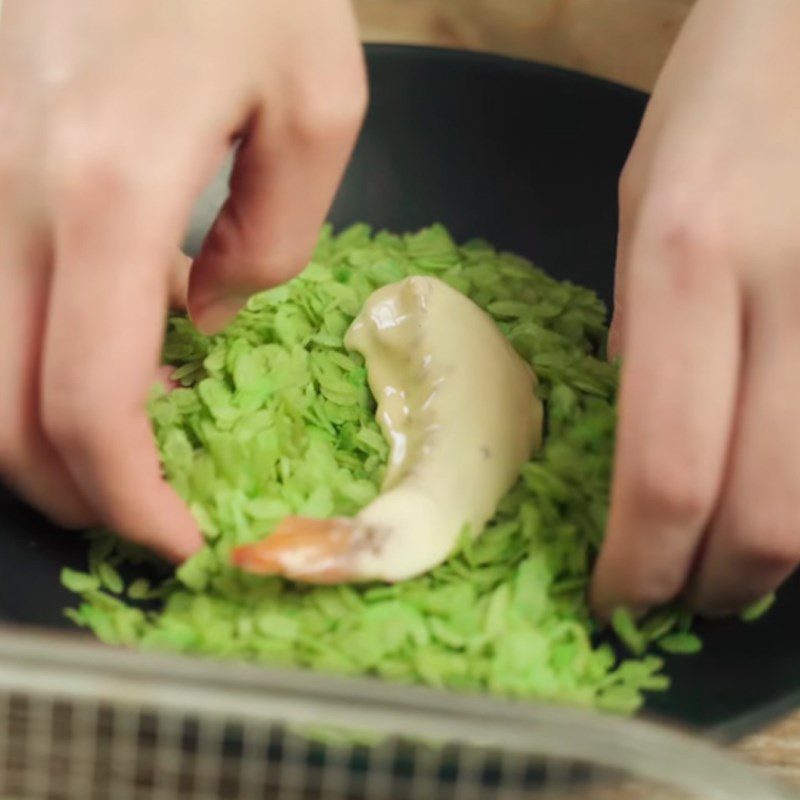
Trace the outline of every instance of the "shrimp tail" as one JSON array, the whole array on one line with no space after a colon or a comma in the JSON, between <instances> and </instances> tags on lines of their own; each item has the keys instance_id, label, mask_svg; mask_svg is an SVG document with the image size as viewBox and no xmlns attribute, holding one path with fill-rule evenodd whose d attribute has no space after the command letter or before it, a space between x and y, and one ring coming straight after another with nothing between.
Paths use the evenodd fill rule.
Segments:
<instances>
[{"instance_id":1,"label":"shrimp tail","mask_svg":"<svg viewBox=\"0 0 800 800\"><path fill-rule=\"evenodd\" d=\"M357 536L352 520L341 518L326 519L322 520L303 517L288 517L281 522L270 536L258 542L235 548L231 555L233 565L247 572L262 575L279 575L294 581L312 584L335 584L353 581L359 578L356 560L357 546Z\"/></svg>"}]
</instances>

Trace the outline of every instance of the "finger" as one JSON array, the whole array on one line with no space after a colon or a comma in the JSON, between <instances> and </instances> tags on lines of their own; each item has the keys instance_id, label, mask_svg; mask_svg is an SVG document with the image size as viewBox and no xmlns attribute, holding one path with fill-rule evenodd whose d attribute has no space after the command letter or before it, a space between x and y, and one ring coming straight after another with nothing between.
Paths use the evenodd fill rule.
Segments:
<instances>
[{"instance_id":1,"label":"finger","mask_svg":"<svg viewBox=\"0 0 800 800\"><path fill-rule=\"evenodd\" d=\"M145 177L150 166L143 167L132 180L110 161L103 166L89 165L66 177L56 191L55 271L52 284L43 368L42 411L45 428L79 486L111 527L124 536L178 562L202 547L200 534L186 507L163 479L145 404L158 363L168 296L168 270L190 202L174 182L161 186Z\"/></svg>"},{"instance_id":2,"label":"finger","mask_svg":"<svg viewBox=\"0 0 800 800\"><path fill-rule=\"evenodd\" d=\"M699 611L713 615L734 612L776 589L800 562L800 431L797 424L797 399L800 395L800 322L797 316L797 292L786 291L786 282L776 279L765 283L766 289L750 303L746 364L729 473L704 553L691 589L690 601ZM789 285L797 283L796 274Z\"/></svg>"},{"instance_id":3,"label":"finger","mask_svg":"<svg viewBox=\"0 0 800 800\"><path fill-rule=\"evenodd\" d=\"M613 314L609 330L607 349L609 358L614 359L622 356L622 344L626 303L626 292L628 265L635 210L639 200L635 195L630 174L630 169L626 167L620 180L618 193L619 217L614 284L614 301Z\"/></svg>"},{"instance_id":4,"label":"finger","mask_svg":"<svg viewBox=\"0 0 800 800\"><path fill-rule=\"evenodd\" d=\"M0 140L0 329L0 345L3 349L3 373L0 388L0 478L55 522L66 527L81 527L91 522L94 516L43 434L38 413L39 368L50 272L50 236L38 198L41 184L38 172L38 127L31 121L41 119L41 108L31 100L30 93L20 92L19 81L0 80L0 112L2 136Z\"/></svg>"},{"instance_id":5,"label":"finger","mask_svg":"<svg viewBox=\"0 0 800 800\"><path fill-rule=\"evenodd\" d=\"M6 217L0 241L0 340L3 348L3 383L0 392L0 475L6 484L58 525L70 528L86 527L95 521L94 514L42 431L38 412L39 370L50 274L48 238L44 230L35 230L30 220L11 213ZM16 194L16 202L21 205L22 199Z\"/></svg>"},{"instance_id":6,"label":"finger","mask_svg":"<svg viewBox=\"0 0 800 800\"><path fill-rule=\"evenodd\" d=\"M620 412L612 500L607 535L595 570L590 599L598 613L606 617L620 604L639 612L675 597L682 591L721 483L734 406L739 366L739 294L722 249L708 233L694 230L690 216L680 215L672 228L663 228L663 214L657 215L661 222L633 243L626 289L627 300L623 370L619 407Z\"/></svg>"},{"instance_id":7,"label":"finger","mask_svg":"<svg viewBox=\"0 0 800 800\"><path fill-rule=\"evenodd\" d=\"M233 318L251 293L279 284L297 274L307 263L355 143L367 101L360 53L353 78L328 94L324 86L300 98L289 108L271 107L256 114L239 149L231 178L231 193L210 232L192 271L189 289L189 308L193 321L205 332L217 332Z\"/></svg>"}]
</instances>

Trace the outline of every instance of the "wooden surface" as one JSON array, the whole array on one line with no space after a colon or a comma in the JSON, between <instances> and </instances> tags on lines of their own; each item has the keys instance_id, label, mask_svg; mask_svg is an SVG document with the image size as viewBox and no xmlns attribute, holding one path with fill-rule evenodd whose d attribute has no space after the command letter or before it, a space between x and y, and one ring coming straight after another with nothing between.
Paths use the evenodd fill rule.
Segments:
<instances>
[{"instance_id":1,"label":"wooden surface","mask_svg":"<svg viewBox=\"0 0 800 800\"><path fill-rule=\"evenodd\" d=\"M644 89L650 89L693 0L354 0L363 33L368 40L414 43L424 43L501 52L586 71Z\"/></svg>"},{"instance_id":2,"label":"wooden surface","mask_svg":"<svg viewBox=\"0 0 800 800\"><path fill-rule=\"evenodd\" d=\"M651 88L661 65L690 8L692 0L354 0L363 36L368 41L418 43L490 51L525 57L584 71L647 90ZM771 770L800 789L800 711L787 719L744 741L737 749L744 757Z\"/></svg>"},{"instance_id":3,"label":"wooden surface","mask_svg":"<svg viewBox=\"0 0 800 800\"><path fill-rule=\"evenodd\" d=\"M789 784L800 789L800 710L791 715L781 722L766 729L759 734L746 739L738 749L742 753L750 760L768 768L781 777Z\"/></svg>"}]
</instances>

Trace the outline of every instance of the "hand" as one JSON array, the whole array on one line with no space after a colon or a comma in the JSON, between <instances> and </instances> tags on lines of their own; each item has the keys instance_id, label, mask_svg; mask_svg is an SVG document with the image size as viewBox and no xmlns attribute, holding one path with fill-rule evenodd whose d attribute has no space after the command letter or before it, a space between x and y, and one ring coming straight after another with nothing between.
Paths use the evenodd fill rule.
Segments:
<instances>
[{"instance_id":1,"label":"hand","mask_svg":"<svg viewBox=\"0 0 800 800\"><path fill-rule=\"evenodd\" d=\"M144 403L157 369L168 299L188 279L188 309L199 327L212 332L226 325L251 292L288 279L301 269L310 253L357 136L367 100L363 61L352 14L347 0L106 0L5 0L0 38L0 339L3 369L0 396L0 475L52 519L71 528L101 521L129 538L178 561L201 546L201 537L186 507L163 481ZM240 141L231 193L191 271L178 249L195 199L236 140Z\"/></svg>"},{"instance_id":2,"label":"hand","mask_svg":"<svg viewBox=\"0 0 800 800\"><path fill-rule=\"evenodd\" d=\"M800 561L800 218L800 6L793 0L699 0L664 69L621 182L621 225L617 272L617 308L611 341L623 358L618 441L609 529L596 571L591 599L604 616L619 603L639 612L683 594L695 609L711 615L730 613L776 588Z\"/></svg>"}]
</instances>

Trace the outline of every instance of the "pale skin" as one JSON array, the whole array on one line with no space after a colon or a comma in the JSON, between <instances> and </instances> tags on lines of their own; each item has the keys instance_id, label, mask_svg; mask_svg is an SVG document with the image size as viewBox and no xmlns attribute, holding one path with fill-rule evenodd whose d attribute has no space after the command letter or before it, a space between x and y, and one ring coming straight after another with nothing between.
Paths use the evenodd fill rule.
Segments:
<instances>
[{"instance_id":1,"label":"pale skin","mask_svg":"<svg viewBox=\"0 0 800 800\"><path fill-rule=\"evenodd\" d=\"M167 303L184 303L201 330L219 331L252 292L287 280L305 264L358 134L368 93L353 14L346 0L106 0L5 0L0 36L0 344L4 355L0 405L0 476L57 523L76 528L98 521L178 562L203 544L190 513L163 480L143 407L157 368ZM623 363L618 446L608 535L596 569L590 598L601 617L621 603L641 612L682 595L704 614L729 613L780 585L800 560L800 428L795 421L800 375L800 52L800 7L795 0L700 0L666 65L621 182L621 221L613 344ZM191 265L177 250L194 201L233 141L241 141L231 197L198 259Z\"/></svg>"},{"instance_id":2,"label":"pale skin","mask_svg":"<svg viewBox=\"0 0 800 800\"><path fill-rule=\"evenodd\" d=\"M800 385L800 53L800 4L792 0L700 0L665 66L621 181L621 221L613 343L623 360L619 429L611 512L607 537L596 571L591 598L602 613L621 602L641 611L683 594L694 608L711 615L733 612L779 586L800 562L800 436L795 401Z\"/></svg>"},{"instance_id":3,"label":"pale skin","mask_svg":"<svg viewBox=\"0 0 800 800\"><path fill-rule=\"evenodd\" d=\"M0 416L0 473L22 495L58 523L73 527L100 521L173 560L183 560L203 544L189 511L162 479L143 403L155 378L168 300L187 294L191 317L205 332L223 328L252 291L281 282L298 272L307 260L356 139L366 105L366 79L352 12L346 0L104 0L5 0L0 37L0 342L4 353ZM235 139L241 139L231 198L190 272L178 249L194 201Z\"/></svg>"}]
</instances>

